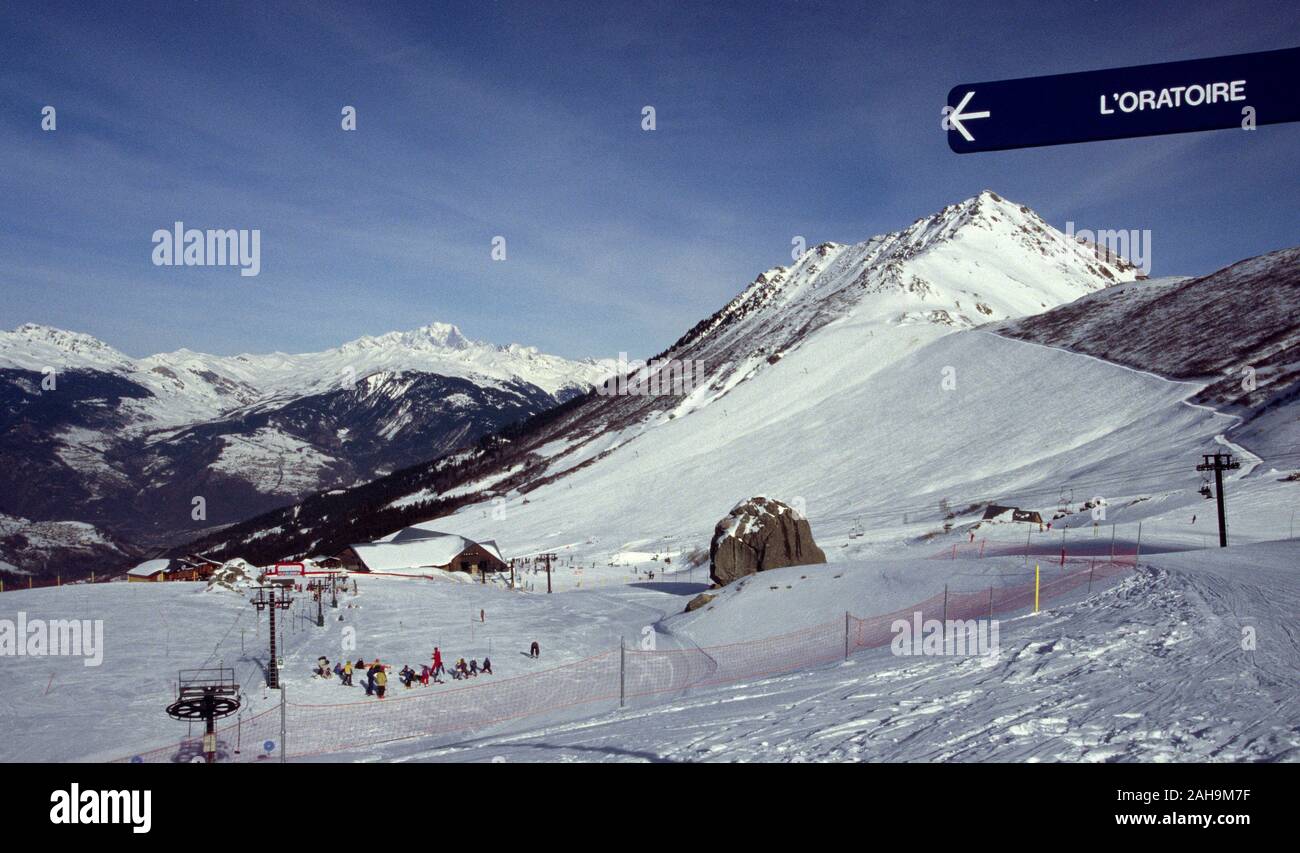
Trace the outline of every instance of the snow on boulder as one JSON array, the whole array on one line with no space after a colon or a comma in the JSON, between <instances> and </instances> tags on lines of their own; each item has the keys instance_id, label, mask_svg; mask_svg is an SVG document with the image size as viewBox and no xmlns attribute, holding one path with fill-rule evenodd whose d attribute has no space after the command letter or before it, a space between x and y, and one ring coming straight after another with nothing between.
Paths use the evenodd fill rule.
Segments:
<instances>
[{"instance_id":1,"label":"snow on boulder","mask_svg":"<svg viewBox=\"0 0 1300 853\"><path fill-rule=\"evenodd\" d=\"M241 592L253 584L260 571L242 558L235 558L226 562L219 568L215 570L209 581L207 590L229 590L237 592Z\"/></svg>"},{"instance_id":2,"label":"snow on boulder","mask_svg":"<svg viewBox=\"0 0 1300 853\"><path fill-rule=\"evenodd\" d=\"M763 571L787 566L826 563L826 554L814 543L809 522L788 505L765 496L757 496L737 504L728 515L717 523L710 547L710 576L717 585L725 585L741 577Z\"/></svg>"}]
</instances>

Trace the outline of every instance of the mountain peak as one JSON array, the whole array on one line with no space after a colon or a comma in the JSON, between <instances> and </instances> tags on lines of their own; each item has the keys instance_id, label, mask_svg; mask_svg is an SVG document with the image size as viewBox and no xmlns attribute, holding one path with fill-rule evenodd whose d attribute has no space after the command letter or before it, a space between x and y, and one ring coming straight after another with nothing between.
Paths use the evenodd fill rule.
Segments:
<instances>
[{"instance_id":1,"label":"mountain peak","mask_svg":"<svg viewBox=\"0 0 1300 853\"><path fill-rule=\"evenodd\" d=\"M964 328L991 321L1037 313L1134 276L1131 265L1099 258L1093 249L1067 238L1030 209L988 189L913 222L908 228L849 245L822 243L802 253L792 267L778 266L763 273L720 310L691 329L669 349L678 352L695 343L766 355L787 350L816 328L843 317L905 325L922 324Z\"/></svg>"},{"instance_id":2,"label":"mountain peak","mask_svg":"<svg viewBox=\"0 0 1300 853\"><path fill-rule=\"evenodd\" d=\"M986 228L992 223L1006 220L1018 224L1029 222L1040 225L1044 221L1030 208L1011 201L991 190L985 189L976 195L959 202L946 206L934 214L917 219L912 228L925 224L938 228L949 235L967 224L975 224Z\"/></svg>"},{"instance_id":3,"label":"mountain peak","mask_svg":"<svg viewBox=\"0 0 1300 853\"><path fill-rule=\"evenodd\" d=\"M439 346L454 349L465 349L474 343L464 336L459 328L453 324L435 321L416 330L413 334L422 336L431 342Z\"/></svg>"}]
</instances>

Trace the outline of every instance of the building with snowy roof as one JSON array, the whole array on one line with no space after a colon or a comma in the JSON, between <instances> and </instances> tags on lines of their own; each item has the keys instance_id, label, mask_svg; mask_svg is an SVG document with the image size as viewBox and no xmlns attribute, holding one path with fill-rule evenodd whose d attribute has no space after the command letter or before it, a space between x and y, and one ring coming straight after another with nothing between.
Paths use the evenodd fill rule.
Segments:
<instances>
[{"instance_id":1,"label":"building with snowy roof","mask_svg":"<svg viewBox=\"0 0 1300 853\"><path fill-rule=\"evenodd\" d=\"M209 565L201 565L192 559L180 559L162 558L144 561L127 571L127 581L132 582L193 581L200 580L212 573Z\"/></svg>"},{"instance_id":2,"label":"building with snowy roof","mask_svg":"<svg viewBox=\"0 0 1300 853\"><path fill-rule=\"evenodd\" d=\"M351 545L337 556L343 568L352 572L372 572L405 573L430 569L450 571L463 571L472 574L504 571L508 568L494 539L477 542L458 535L438 531L425 524L418 524L395 532L372 542Z\"/></svg>"}]
</instances>

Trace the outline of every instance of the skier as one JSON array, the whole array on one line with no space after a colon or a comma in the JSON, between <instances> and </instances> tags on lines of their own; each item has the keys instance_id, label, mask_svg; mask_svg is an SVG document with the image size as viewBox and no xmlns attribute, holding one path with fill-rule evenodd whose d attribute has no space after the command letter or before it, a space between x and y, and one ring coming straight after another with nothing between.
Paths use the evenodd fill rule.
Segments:
<instances>
[{"instance_id":1,"label":"skier","mask_svg":"<svg viewBox=\"0 0 1300 853\"><path fill-rule=\"evenodd\" d=\"M439 647L435 647L433 653L432 664L432 675L437 682L437 675L446 673Z\"/></svg>"},{"instance_id":2,"label":"skier","mask_svg":"<svg viewBox=\"0 0 1300 853\"><path fill-rule=\"evenodd\" d=\"M415 671L408 665L404 665L404 666L400 673L401 680L405 688L410 689L416 677Z\"/></svg>"},{"instance_id":3,"label":"skier","mask_svg":"<svg viewBox=\"0 0 1300 853\"><path fill-rule=\"evenodd\" d=\"M485 622L485 612L482 608L480 611L480 621L481 623Z\"/></svg>"},{"instance_id":4,"label":"skier","mask_svg":"<svg viewBox=\"0 0 1300 853\"><path fill-rule=\"evenodd\" d=\"M425 664L422 667L419 677L422 686L428 686L431 669L429 665Z\"/></svg>"},{"instance_id":5,"label":"skier","mask_svg":"<svg viewBox=\"0 0 1300 853\"><path fill-rule=\"evenodd\" d=\"M485 657L481 668L481 672L485 674L492 674L490 658Z\"/></svg>"},{"instance_id":6,"label":"skier","mask_svg":"<svg viewBox=\"0 0 1300 853\"><path fill-rule=\"evenodd\" d=\"M456 668L462 678L468 677L469 674L467 665L463 657L457 661Z\"/></svg>"},{"instance_id":7,"label":"skier","mask_svg":"<svg viewBox=\"0 0 1300 853\"><path fill-rule=\"evenodd\" d=\"M344 686L352 686L352 682L353 666L351 662L345 662L342 674L342 682Z\"/></svg>"},{"instance_id":8,"label":"skier","mask_svg":"<svg viewBox=\"0 0 1300 853\"><path fill-rule=\"evenodd\" d=\"M375 677L375 691L378 698L382 700L385 695L387 681L387 677L386 673L382 667L378 667Z\"/></svg>"},{"instance_id":9,"label":"skier","mask_svg":"<svg viewBox=\"0 0 1300 853\"><path fill-rule=\"evenodd\" d=\"M540 649L539 645L537 641L534 641L531 643L529 656L532 658L539 658L540 654Z\"/></svg>"},{"instance_id":10,"label":"skier","mask_svg":"<svg viewBox=\"0 0 1300 853\"><path fill-rule=\"evenodd\" d=\"M471 659L469 667L469 674L476 677L479 673L479 669L478 664L476 659Z\"/></svg>"},{"instance_id":11,"label":"skier","mask_svg":"<svg viewBox=\"0 0 1300 853\"><path fill-rule=\"evenodd\" d=\"M324 656L318 657L317 664L316 675L322 678L330 678L329 660Z\"/></svg>"}]
</instances>

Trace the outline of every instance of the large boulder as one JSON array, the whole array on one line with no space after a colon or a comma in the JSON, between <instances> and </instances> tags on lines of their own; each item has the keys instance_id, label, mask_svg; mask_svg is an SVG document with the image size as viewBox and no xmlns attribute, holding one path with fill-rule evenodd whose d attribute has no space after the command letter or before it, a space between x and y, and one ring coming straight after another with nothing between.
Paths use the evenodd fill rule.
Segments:
<instances>
[{"instance_id":1,"label":"large boulder","mask_svg":"<svg viewBox=\"0 0 1300 853\"><path fill-rule=\"evenodd\" d=\"M705 593L701 593L689 601L684 612L689 613L707 605L716 598L716 594Z\"/></svg>"},{"instance_id":2,"label":"large boulder","mask_svg":"<svg viewBox=\"0 0 1300 853\"><path fill-rule=\"evenodd\" d=\"M783 502L758 495L742 502L732 509L729 514L717 523L710 547L710 576L717 585L725 585L741 577L770 569L794 565L826 563L826 555L814 542L808 521Z\"/></svg>"}]
</instances>

